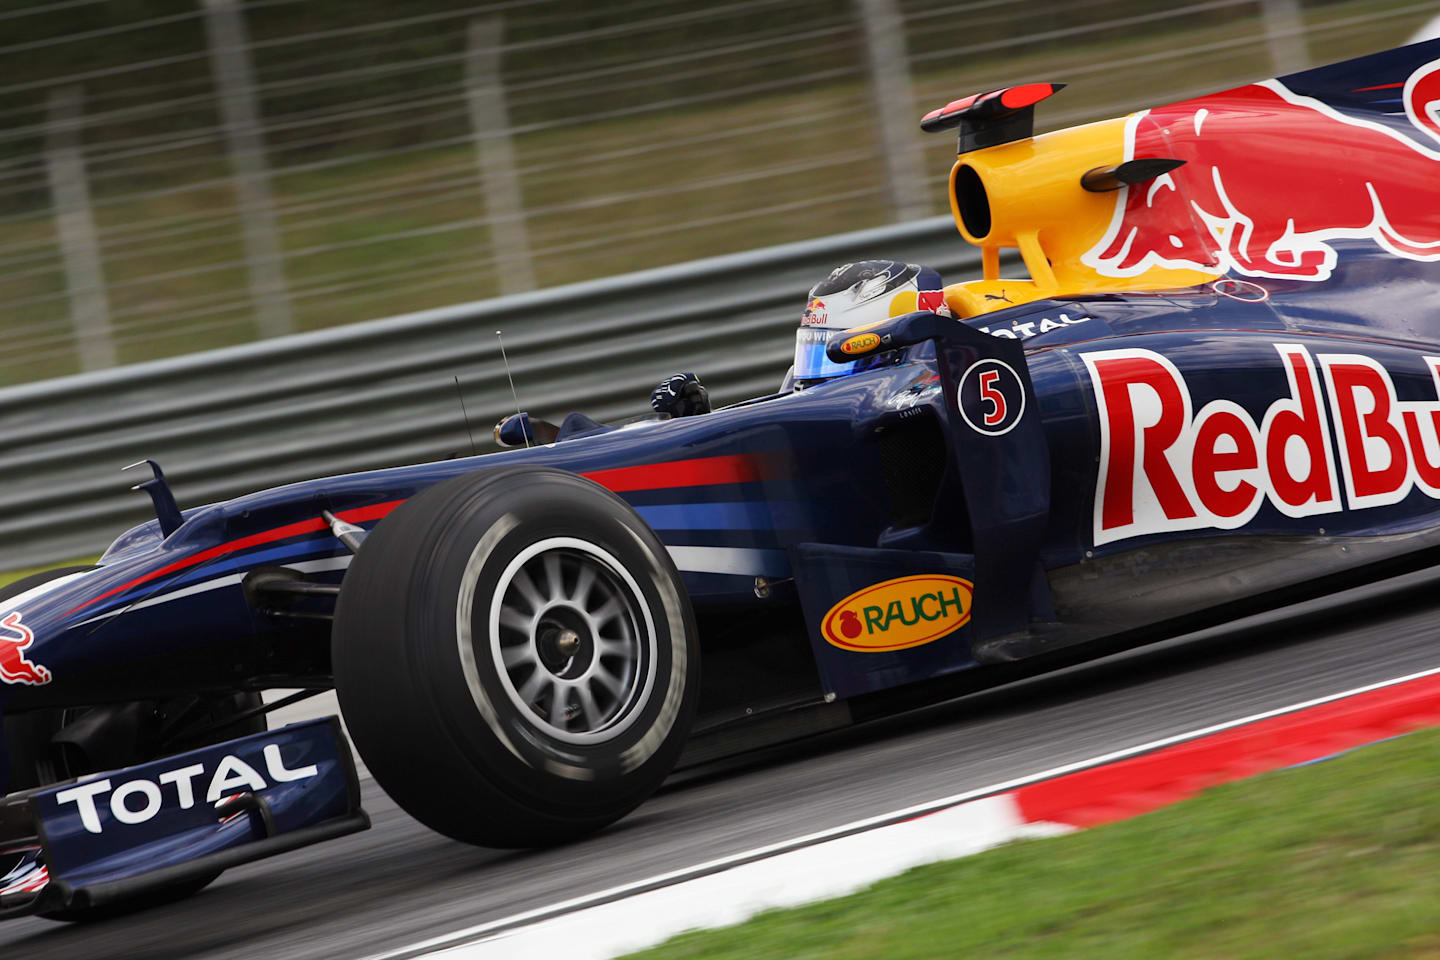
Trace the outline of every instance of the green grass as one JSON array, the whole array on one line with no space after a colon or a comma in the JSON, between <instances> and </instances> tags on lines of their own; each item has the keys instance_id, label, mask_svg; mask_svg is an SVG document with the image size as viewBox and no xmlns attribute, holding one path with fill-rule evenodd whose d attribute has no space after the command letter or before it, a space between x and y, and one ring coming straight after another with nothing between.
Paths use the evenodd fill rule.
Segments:
<instances>
[{"instance_id":1,"label":"green grass","mask_svg":"<svg viewBox=\"0 0 1440 960\"><path fill-rule=\"evenodd\" d=\"M882 224L891 219L874 111L864 82L823 82L520 134L515 142L538 281L541 287ZM272 180L297 327L313 329L492 296L499 288L489 230L471 222L484 216L471 146L464 143L277 175ZM226 164L214 144L164 156L178 165L161 177L114 161L93 185L112 317L124 330L119 359L131 362L245 342L255 337L244 269L222 266L244 258L239 229L233 218L236 200L228 184L145 197L135 193L224 177ZM1073 84L1039 114L1042 130L1097 119L1272 74L1267 51L1255 17L1214 20L1197 15L1123 31L1082 32L1042 46L1018 45L976 53L951 46L984 39L943 18L910 40L915 66L916 109L924 110L959 95L1014 81L1057 78ZM5 220L5 256L21 259L0 269L0 332L8 346L0 363L0 386L77 371L51 217L20 212ZM1393 46L1432 13L1378 0L1347 0L1306 9L1311 58L1319 64ZM951 141L939 136L922 142L933 213L944 212L943 183L953 157ZM277 166L306 160L281 148ZM189 228L190 232L144 240L135 236ZM737 85L766 79L737 76ZM528 122L522 108L511 119Z\"/></svg>"},{"instance_id":2,"label":"green grass","mask_svg":"<svg viewBox=\"0 0 1440 960\"><path fill-rule=\"evenodd\" d=\"M735 928L691 933L635 956L649 960L801 958L901 960L945 956L1000 958L1303 958L1440 957L1440 730L1431 730L1372 746L1313 766L1280 771L1205 792L1189 801L1131 820L1058 838L1015 843L977 856L916 868L851 896L791 910L767 912Z\"/></svg>"},{"instance_id":3,"label":"green grass","mask_svg":"<svg viewBox=\"0 0 1440 960\"><path fill-rule=\"evenodd\" d=\"M49 564L39 567L0 573L0 589L14 582L36 573L44 571L63 567L89 565L94 564L98 558L92 557Z\"/></svg>"}]
</instances>

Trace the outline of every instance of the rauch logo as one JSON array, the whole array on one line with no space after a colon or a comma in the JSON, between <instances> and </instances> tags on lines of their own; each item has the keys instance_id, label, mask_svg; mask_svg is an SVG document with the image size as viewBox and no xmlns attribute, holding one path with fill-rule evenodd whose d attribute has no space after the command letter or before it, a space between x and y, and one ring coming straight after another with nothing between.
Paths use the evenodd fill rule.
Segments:
<instances>
[{"instance_id":1,"label":"rauch logo","mask_svg":"<svg viewBox=\"0 0 1440 960\"><path fill-rule=\"evenodd\" d=\"M822 634L830 644L847 650L865 652L888 652L919 646L942 638L970 621L974 584L958 577L938 575L916 575L881 582L855 592L830 609L822 622Z\"/></svg>"}]
</instances>

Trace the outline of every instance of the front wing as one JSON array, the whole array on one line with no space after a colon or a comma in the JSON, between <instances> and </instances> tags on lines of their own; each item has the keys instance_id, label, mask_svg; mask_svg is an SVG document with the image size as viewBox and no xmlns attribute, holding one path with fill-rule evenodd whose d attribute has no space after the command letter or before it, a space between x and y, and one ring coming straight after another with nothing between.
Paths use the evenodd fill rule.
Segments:
<instances>
[{"instance_id":1,"label":"front wing","mask_svg":"<svg viewBox=\"0 0 1440 960\"><path fill-rule=\"evenodd\" d=\"M84 911L211 875L224 869L367 828L370 820L360 806L358 783L349 744L334 717L287 726L125 769L8 796L0 802L0 857L13 864L0 879L0 920L24 915Z\"/></svg>"}]
</instances>

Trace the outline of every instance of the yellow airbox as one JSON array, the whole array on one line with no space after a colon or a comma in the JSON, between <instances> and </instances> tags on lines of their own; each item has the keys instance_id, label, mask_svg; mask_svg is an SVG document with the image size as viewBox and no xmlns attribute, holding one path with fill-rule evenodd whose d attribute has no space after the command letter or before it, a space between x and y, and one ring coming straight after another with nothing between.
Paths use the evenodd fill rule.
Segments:
<instances>
[{"instance_id":1,"label":"yellow airbox","mask_svg":"<svg viewBox=\"0 0 1440 960\"><path fill-rule=\"evenodd\" d=\"M959 317L969 317L1040 298L1119 290L1156 289L1187 286L1213 279L1206 273L1156 268L1136 277L1105 277L1083 264L1080 257L1102 239L1123 198L1123 191L1091 192L1081 187L1081 177L1092 169L1124 162L1125 118L1075 127L961 154L951 171L949 198L954 219L963 238L982 249L983 279L946 287L946 303ZM1001 279L999 270L1001 248L1018 248L1030 277L1021 279Z\"/></svg>"}]
</instances>

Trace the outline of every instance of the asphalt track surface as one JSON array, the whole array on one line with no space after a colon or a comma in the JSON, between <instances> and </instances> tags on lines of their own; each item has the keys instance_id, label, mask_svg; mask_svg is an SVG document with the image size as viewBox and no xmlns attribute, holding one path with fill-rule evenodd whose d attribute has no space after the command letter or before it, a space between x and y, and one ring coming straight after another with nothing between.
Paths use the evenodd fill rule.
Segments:
<instances>
[{"instance_id":1,"label":"asphalt track surface","mask_svg":"<svg viewBox=\"0 0 1440 960\"><path fill-rule=\"evenodd\" d=\"M498 852L466 847L429 832L396 808L368 778L363 781L364 802L375 823L371 831L230 871L203 893L188 901L103 924L75 926L28 918L0 925L0 957L66 960L113 958L355 958L404 947L430 937L746 850L1216 723L1440 665L1440 568L1387 582L819 738L678 774L656 797L613 828L579 844L544 851Z\"/></svg>"}]
</instances>

